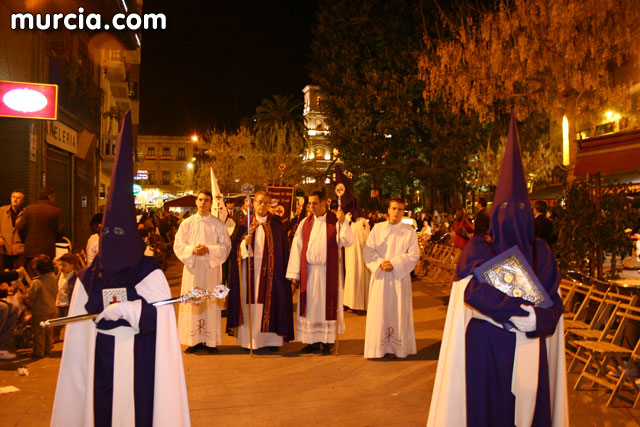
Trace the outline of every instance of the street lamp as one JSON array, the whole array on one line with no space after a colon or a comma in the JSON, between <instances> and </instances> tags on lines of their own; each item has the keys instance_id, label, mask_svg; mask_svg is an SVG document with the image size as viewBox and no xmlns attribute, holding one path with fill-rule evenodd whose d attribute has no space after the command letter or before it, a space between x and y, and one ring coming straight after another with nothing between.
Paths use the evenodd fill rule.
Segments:
<instances>
[{"instance_id":1,"label":"street lamp","mask_svg":"<svg viewBox=\"0 0 640 427\"><path fill-rule=\"evenodd\" d=\"M192 142L194 142L194 143L198 141L198 136L194 134L191 138Z\"/></svg>"}]
</instances>

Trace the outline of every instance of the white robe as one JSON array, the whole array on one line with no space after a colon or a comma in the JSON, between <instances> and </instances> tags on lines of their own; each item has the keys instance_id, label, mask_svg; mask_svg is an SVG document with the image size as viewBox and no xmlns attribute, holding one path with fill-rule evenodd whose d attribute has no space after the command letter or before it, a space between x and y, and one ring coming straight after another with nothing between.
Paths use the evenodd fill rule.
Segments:
<instances>
[{"instance_id":1,"label":"white robe","mask_svg":"<svg viewBox=\"0 0 640 427\"><path fill-rule=\"evenodd\" d=\"M364 261L362 251L370 232L369 224L365 218L360 217L350 224L354 235L354 244L350 247L345 248L345 262L344 299L343 304L348 307L354 310L367 310L370 277L370 273Z\"/></svg>"},{"instance_id":2,"label":"white robe","mask_svg":"<svg viewBox=\"0 0 640 427\"><path fill-rule=\"evenodd\" d=\"M255 234L253 246L250 253L243 239L240 245L241 253L243 259L242 266L242 278L241 282L242 290L241 294L243 318L246 323L238 327L238 333L237 340L239 345L244 348L250 348L249 337L249 304L246 304L247 286L246 273L247 275L247 264L246 260L251 252L253 255L252 261L254 269L254 286L253 295L257 297L259 289L260 274L265 245L264 246L265 235L263 227L257 227ZM265 333L260 331L262 322L263 308L264 304L257 303L251 304L251 324L252 348L255 349L271 346L275 346L279 347L283 345L283 337L271 332ZM256 215L255 218L260 223L266 222L267 218Z\"/></svg>"},{"instance_id":3,"label":"white robe","mask_svg":"<svg viewBox=\"0 0 640 427\"><path fill-rule=\"evenodd\" d=\"M364 358L378 358L390 353L402 358L416 353L416 346L412 308L411 272L419 260L419 251L415 229L404 223L392 225L388 222L376 224L371 232L363 249L364 260L372 273L366 326ZM393 266L393 271L388 272L379 268L383 260L389 260Z\"/></svg>"},{"instance_id":4,"label":"white robe","mask_svg":"<svg viewBox=\"0 0 640 427\"><path fill-rule=\"evenodd\" d=\"M80 426L89 427L94 425L94 404L93 399L95 347L97 331L96 324L91 320L66 324L63 350L51 422L52 427ZM156 306L157 322L155 361L153 426L190 426L190 417L185 379L180 346L177 333L174 309L172 305ZM134 355L133 348L136 331L131 327L122 326L111 330L101 332L115 336L114 363L114 379L112 421L113 426L135 426L134 389ZM168 282L160 269L156 269L135 286L136 292L150 304L171 297ZM78 279L75 285L68 316L87 314L85 306L89 298L82 283Z\"/></svg>"},{"instance_id":5,"label":"white robe","mask_svg":"<svg viewBox=\"0 0 640 427\"><path fill-rule=\"evenodd\" d=\"M300 292L298 292L298 301L296 313L296 339L306 344L321 343L334 343L336 338L336 320L326 321L326 270L327 248L326 214L321 217L316 217L310 234L306 257L307 261L307 294L306 317L300 317ZM300 281L301 264L303 240L302 232L304 224L310 218L308 217L301 222L296 231L292 244L286 276L288 279ZM337 237L338 247L350 247L353 243L354 237L351 229L345 222L341 226L338 222L335 227L339 227L339 233ZM337 319L339 327L339 333L344 333L344 316L342 302L342 282L341 265L338 269L338 296Z\"/></svg>"},{"instance_id":6,"label":"white robe","mask_svg":"<svg viewBox=\"0 0 640 427\"><path fill-rule=\"evenodd\" d=\"M221 283L221 265L226 259L231 249L231 243L225 225L211 214L204 217L197 213L182 222L176 234L173 248L176 255L184 264L181 290L181 294L185 294L195 287L213 291L215 286ZM179 311L178 325L180 344L190 346L202 343L209 347L215 347L221 343L221 315L222 299L210 298L200 305L180 304ZM204 244L209 248L209 253L204 255L193 255L193 248L199 244Z\"/></svg>"}]
</instances>

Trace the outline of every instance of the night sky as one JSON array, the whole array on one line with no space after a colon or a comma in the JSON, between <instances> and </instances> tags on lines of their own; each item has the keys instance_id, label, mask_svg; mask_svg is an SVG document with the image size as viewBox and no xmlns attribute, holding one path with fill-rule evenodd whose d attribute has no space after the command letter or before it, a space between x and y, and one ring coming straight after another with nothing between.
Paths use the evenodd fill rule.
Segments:
<instances>
[{"instance_id":1,"label":"night sky","mask_svg":"<svg viewBox=\"0 0 640 427\"><path fill-rule=\"evenodd\" d=\"M146 0L143 4L143 13L162 12L167 16L167 30L144 31L142 45L140 129L142 133L185 134L204 131L207 126L230 130L235 128L243 118L251 117L263 98L269 98L276 94L292 94L302 99L302 89L311 82L307 71L317 0L300 0L224 1L214 0L162 1Z\"/></svg>"}]
</instances>

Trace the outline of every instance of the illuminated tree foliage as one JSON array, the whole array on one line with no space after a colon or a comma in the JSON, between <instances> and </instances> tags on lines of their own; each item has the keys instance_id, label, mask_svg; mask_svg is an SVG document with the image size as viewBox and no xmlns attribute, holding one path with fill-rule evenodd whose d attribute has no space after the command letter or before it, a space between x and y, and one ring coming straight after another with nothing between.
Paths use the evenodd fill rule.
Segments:
<instances>
[{"instance_id":1,"label":"illuminated tree foliage","mask_svg":"<svg viewBox=\"0 0 640 427\"><path fill-rule=\"evenodd\" d=\"M267 184L278 184L280 180L279 164L285 164L283 179L284 184L294 184L300 182L308 173L303 166L301 158L277 146L270 152L259 149L251 132L246 127L240 127L238 131L231 133L209 130L203 136L197 144L197 161L195 177L196 188L210 188L210 167L212 167L221 190L226 195L230 193L240 193L241 186L247 182L252 183L257 190L264 189Z\"/></svg>"},{"instance_id":2,"label":"illuminated tree foliage","mask_svg":"<svg viewBox=\"0 0 640 427\"><path fill-rule=\"evenodd\" d=\"M622 111L628 107L629 82L620 76L636 57L640 46L637 42L637 30L640 19L640 2L634 0L500 0L496 10L480 14L476 17L463 17L457 20L444 16L443 34L449 35L434 40L426 38L427 46L420 55L421 77L426 84L424 96L428 101L444 97L457 110L476 112L482 117L491 117L512 107L520 119L534 111L544 111L559 120L565 114L569 121L570 135L575 135L575 118L589 124L605 108L618 108Z\"/></svg>"}]
</instances>

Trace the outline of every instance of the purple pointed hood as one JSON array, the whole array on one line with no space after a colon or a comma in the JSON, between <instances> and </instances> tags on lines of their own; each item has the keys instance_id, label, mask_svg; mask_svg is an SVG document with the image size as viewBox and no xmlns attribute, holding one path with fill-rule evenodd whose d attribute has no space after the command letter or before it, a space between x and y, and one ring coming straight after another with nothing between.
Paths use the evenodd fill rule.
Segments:
<instances>
[{"instance_id":1,"label":"purple pointed hood","mask_svg":"<svg viewBox=\"0 0 640 427\"><path fill-rule=\"evenodd\" d=\"M459 280L472 273L475 268L494 256L507 250L514 246L518 246L531 265L532 261L532 244L534 240L533 225L533 217L525 179L515 118L512 113L509 127L507 144L500 174L493 201L489 234L493 240L493 244L488 244L482 236L474 236L465 247L459 259L454 280Z\"/></svg>"},{"instance_id":2,"label":"purple pointed hood","mask_svg":"<svg viewBox=\"0 0 640 427\"><path fill-rule=\"evenodd\" d=\"M509 127L507 144L500 174L494 197L491 219L490 235L498 252L502 252L516 245L531 263L531 244L534 240L533 223L533 216L525 178L515 117L512 112Z\"/></svg>"},{"instance_id":3,"label":"purple pointed hood","mask_svg":"<svg viewBox=\"0 0 640 427\"><path fill-rule=\"evenodd\" d=\"M135 205L133 191L133 156L131 115L129 111L125 116L119 138L102 225L99 245L98 268L106 287L119 287L131 275L134 268L144 256L145 245L137 230Z\"/></svg>"},{"instance_id":4,"label":"purple pointed hood","mask_svg":"<svg viewBox=\"0 0 640 427\"><path fill-rule=\"evenodd\" d=\"M335 165L335 176L336 184L343 184L345 188L345 192L341 197L342 210L346 213L352 213L352 220L362 216L362 212L359 208L352 189L348 178L343 172L339 165Z\"/></svg>"}]
</instances>

